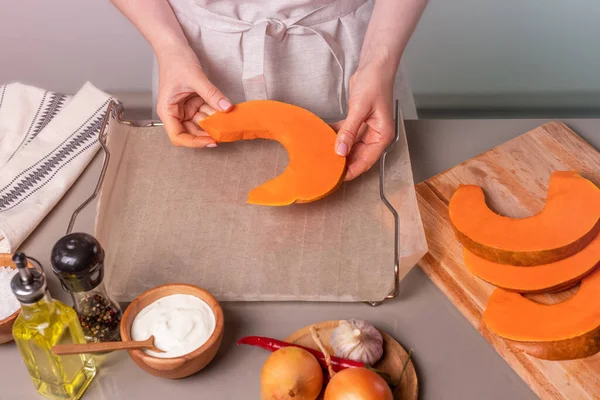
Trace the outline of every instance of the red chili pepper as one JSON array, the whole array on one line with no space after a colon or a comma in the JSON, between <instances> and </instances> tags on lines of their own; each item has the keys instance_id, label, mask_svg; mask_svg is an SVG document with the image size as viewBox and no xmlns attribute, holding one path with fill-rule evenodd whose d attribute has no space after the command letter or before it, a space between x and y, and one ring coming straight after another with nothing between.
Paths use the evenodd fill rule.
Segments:
<instances>
[{"instance_id":1,"label":"red chili pepper","mask_svg":"<svg viewBox=\"0 0 600 400\"><path fill-rule=\"evenodd\" d=\"M311 353L326 370L327 366L324 354L319 351L299 345L293 344L270 338L257 336L249 336L243 338L238 341L237 345L244 344L259 347L273 352L282 348L292 346L301 348ZM331 357L331 363L335 373L348 368L358 368L365 367L365 364L355 361L332 356Z\"/></svg>"}]
</instances>

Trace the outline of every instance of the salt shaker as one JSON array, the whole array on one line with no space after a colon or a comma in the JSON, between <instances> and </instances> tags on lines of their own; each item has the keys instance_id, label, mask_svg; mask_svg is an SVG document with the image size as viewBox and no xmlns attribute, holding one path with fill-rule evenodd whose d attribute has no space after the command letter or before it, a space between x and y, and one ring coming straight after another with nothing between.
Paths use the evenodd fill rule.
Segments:
<instances>
[{"instance_id":1,"label":"salt shaker","mask_svg":"<svg viewBox=\"0 0 600 400\"><path fill-rule=\"evenodd\" d=\"M53 270L60 280L63 287L73 298L74 308L77 313L87 341L94 342L115 341L120 340L119 326L122 316L122 311L118 304L110 299L103 283L104 273L104 261L105 253L99 242L91 235L84 233L71 233L60 239L54 246L51 253L51 261Z\"/></svg>"}]
</instances>

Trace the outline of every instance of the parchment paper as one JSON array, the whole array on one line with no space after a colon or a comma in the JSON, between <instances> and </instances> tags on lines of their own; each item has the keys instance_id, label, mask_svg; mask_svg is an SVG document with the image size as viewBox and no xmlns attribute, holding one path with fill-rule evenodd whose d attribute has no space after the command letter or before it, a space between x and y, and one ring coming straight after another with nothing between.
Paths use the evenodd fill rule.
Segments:
<instances>
[{"instance_id":1,"label":"parchment paper","mask_svg":"<svg viewBox=\"0 0 600 400\"><path fill-rule=\"evenodd\" d=\"M200 150L173 147L162 127L140 128L120 124L113 121L109 124L108 145L111 154L110 163L97 207L96 235L107 252L105 281L109 292L117 301L129 301L150 288L167 283L182 282L194 284L204 288L223 301L381 301L392 289L394 281L394 218L380 200L378 166L358 179L343 184L336 192L317 202L280 207L246 205L247 193L254 187L282 172L287 163L287 153L277 142L264 140L243 141ZM386 193L400 214L400 278L404 277L428 250L416 200L406 138L402 137L386 160Z\"/></svg>"}]
</instances>

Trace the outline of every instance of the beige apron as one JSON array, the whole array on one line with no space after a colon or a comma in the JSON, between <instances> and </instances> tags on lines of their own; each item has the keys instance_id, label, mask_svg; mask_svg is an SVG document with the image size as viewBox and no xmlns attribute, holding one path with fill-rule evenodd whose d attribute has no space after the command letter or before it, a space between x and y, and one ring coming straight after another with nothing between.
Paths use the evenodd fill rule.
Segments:
<instances>
[{"instance_id":1,"label":"beige apron","mask_svg":"<svg viewBox=\"0 0 600 400\"><path fill-rule=\"evenodd\" d=\"M328 122L338 121L346 117L349 81L358 66L360 52L373 7L373 0L297 0L275 1L253 0L242 1L228 0L169 0L190 44L196 53L209 79L227 96L235 103L256 99L273 99L297 105L312 111ZM416 118L416 108L401 67L396 78L395 97L400 100L405 118ZM155 61L153 91L156 100L158 74Z\"/></svg>"}]
</instances>

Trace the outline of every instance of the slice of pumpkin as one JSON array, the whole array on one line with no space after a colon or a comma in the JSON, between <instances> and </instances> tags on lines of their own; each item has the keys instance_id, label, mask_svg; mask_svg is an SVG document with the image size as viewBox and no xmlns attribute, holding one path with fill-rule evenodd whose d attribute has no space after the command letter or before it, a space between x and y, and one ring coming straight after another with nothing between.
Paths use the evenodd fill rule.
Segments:
<instances>
[{"instance_id":1,"label":"slice of pumpkin","mask_svg":"<svg viewBox=\"0 0 600 400\"><path fill-rule=\"evenodd\" d=\"M505 265L496 263L477 256L465 248L463 249L464 263L470 271L481 279L506 290L522 293L536 293L563 290L575 285L585 276L600 265L600 235L597 235L591 243L582 250L574 255L552 263L537 266L525 267Z\"/></svg>"},{"instance_id":2,"label":"slice of pumpkin","mask_svg":"<svg viewBox=\"0 0 600 400\"><path fill-rule=\"evenodd\" d=\"M249 193L248 202L252 204L279 206L287 205L297 202L302 203L314 201L325 197L340 185L345 171L345 159L334 152L336 133L328 124L312 113L303 108L280 102L268 100L254 100L235 105L233 109L226 113L216 113L200 122L200 126L218 143L261 138L275 140L282 144L288 153L289 162L283 173L275 178L255 188Z\"/></svg>"},{"instance_id":3,"label":"slice of pumpkin","mask_svg":"<svg viewBox=\"0 0 600 400\"><path fill-rule=\"evenodd\" d=\"M483 190L479 186L469 185L461 185L456 191L449 202L449 216L458 240L471 252L490 261L517 266L531 266L551 263L573 255L589 244L600 231L600 189L590 181L571 171L561 171L551 174L547 198L544 208L539 214L525 218L511 218L494 213L486 204Z\"/></svg>"},{"instance_id":4,"label":"slice of pumpkin","mask_svg":"<svg viewBox=\"0 0 600 400\"><path fill-rule=\"evenodd\" d=\"M498 289L493 292L488 302L484 315L484 322L491 331L500 336L509 340L514 347L526 353L542 359L555 360L563 360L583 358L600 352L600 269L596 269L582 280L579 290L569 299L560 303L549 305L540 304L528 299L517 293Z\"/></svg>"}]
</instances>

